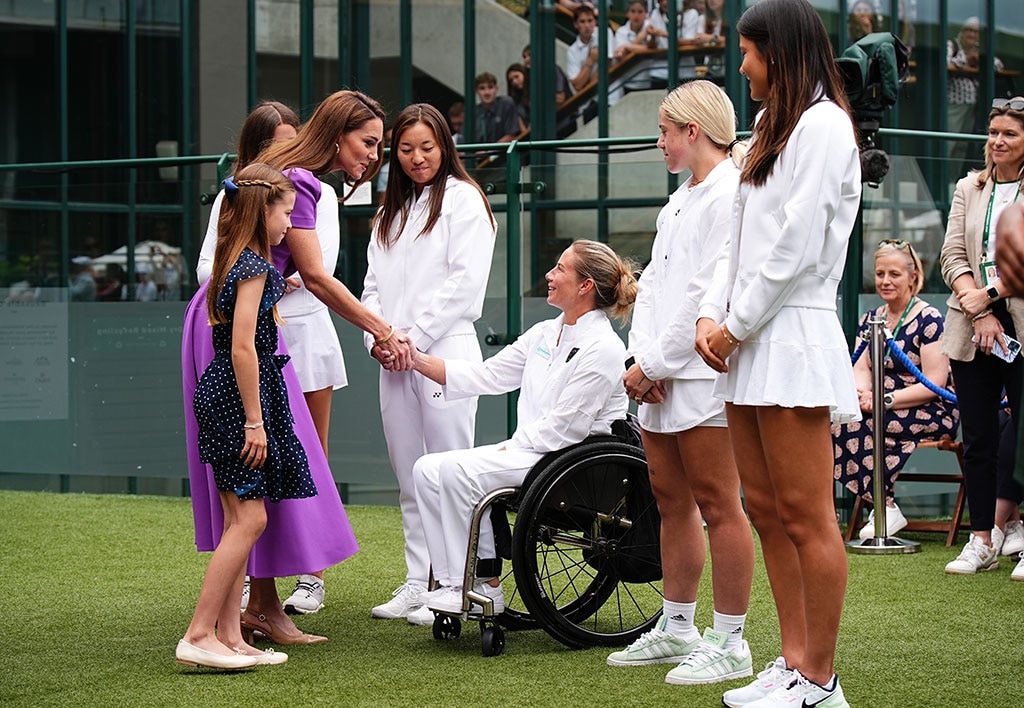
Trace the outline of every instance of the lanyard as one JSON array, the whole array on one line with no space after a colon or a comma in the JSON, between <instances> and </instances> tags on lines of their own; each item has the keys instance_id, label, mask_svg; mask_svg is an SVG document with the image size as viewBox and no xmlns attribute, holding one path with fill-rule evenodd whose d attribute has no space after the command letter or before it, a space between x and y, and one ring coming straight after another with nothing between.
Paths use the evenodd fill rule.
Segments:
<instances>
[{"instance_id":1,"label":"lanyard","mask_svg":"<svg viewBox=\"0 0 1024 708\"><path fill-rule=\"evenodd\" d=\"M983 262L988 260L987 250L990 236L992 212L996 194L996 190L999 183L993 179L993 185L989 203L987 209L983 233L982 250L982 255L981 259ZM1020 183L1018 180L1015 196L1009 203L1015 203L1020 194Z\"/></svg>"},{"instance_id":2,"label":"lanyard","mask_svg":"<svg viewBox=\"0 0 1024 708\"><path fill-rule=\"evenodd\" d=\"M910 301L904 310L892 334L893 339L895 339L902 327L907 317L917 301L916 295L910 299ZM886 312L888 315L888 306L886 306Z\"/></svg>"}]
</instances>

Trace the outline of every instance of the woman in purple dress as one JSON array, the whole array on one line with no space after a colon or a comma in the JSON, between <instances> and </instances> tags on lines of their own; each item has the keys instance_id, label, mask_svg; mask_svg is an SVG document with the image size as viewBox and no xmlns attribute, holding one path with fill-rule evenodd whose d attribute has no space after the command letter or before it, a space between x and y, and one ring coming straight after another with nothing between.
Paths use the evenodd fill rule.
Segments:
<instances>
[{"instance_id":1,"label":"woman in purple dress","mask_svg":"<svg viewBox=\"0 0 1024 708\"><path fill-rule=\"evenodd\" d=\"M316 205L321 193L318 176L342 169L348 182L357 184L371 179L378 169L384 114L377 101L357 91L338 91L324 100L294 139L269 146L258 159L283 171L296 186L296 202L285 241L271 250L275 267L286 277L298 271L306 288L337 314L370 334L396 356L396 370L411 367L412 349L409 337L363 306L353 294L324 268L316 228ZM250 598L241 622L246 629L260 632L278 644L314 643L326 639L300 632L282 608L273 578L309 573L310 569L329 567L352 555L358 548L292 364L283 369L297 436L306 452L318 495L309 499L289 500L268 507L267 530L256 543L249 558ZM197 425L191 411L186 406L186 433L197 550L212 551L219 541L224 521L211 469L199 460ZM183 340L183 376L185 401L191 401L199 377L213 357L212 335L205 309L206 286L200 287L186 310ZM288 353L280 337L278 353Z\"/></svg>"}]
</instances>

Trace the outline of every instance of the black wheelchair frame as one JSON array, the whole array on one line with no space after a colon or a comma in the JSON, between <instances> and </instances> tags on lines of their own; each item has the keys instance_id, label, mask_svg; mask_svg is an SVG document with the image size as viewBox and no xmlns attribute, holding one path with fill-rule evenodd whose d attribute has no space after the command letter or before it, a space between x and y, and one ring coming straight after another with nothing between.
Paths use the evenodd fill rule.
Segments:
<instances>
[{"instance_id":1,"label":"black wheelchair frame","mask_svg":"<svg viewBox=\"0 0 1024 708\"><path fill-rule=\"evenodd\" d=\"M660 516L650 487L646 459L633 420L617 422L612 435L592 436L571 447L545 455L529 472L521 488L507 487L492 491L477 504L472 518L464 582L463 612L460 616L436 613L433 629L435 640L458 639L462 620L468 620L473 603L480 606L481 642L484 657L504 653L506 631L540 628L570 648L626 645L654 626L660 617L663 603L660 557ZM506 593L506 610L495 616L491 600L472 591L478 567L479 526L486 512L493 518L499 555L511 561L511 570L500 574ZM508 515L515 514L510 540L507 535ZM506 525L503 543L502 524Z\"/></svg>"}]
</instances>

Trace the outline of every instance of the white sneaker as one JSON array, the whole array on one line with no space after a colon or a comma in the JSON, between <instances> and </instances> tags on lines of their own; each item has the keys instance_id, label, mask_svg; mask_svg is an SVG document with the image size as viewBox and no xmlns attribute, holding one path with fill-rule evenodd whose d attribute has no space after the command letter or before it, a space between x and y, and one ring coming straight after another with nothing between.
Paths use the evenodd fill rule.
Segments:
<instances>
[{"instance_id":1,"label":"white sneaker","mask_svg":"<svg viewBox=\"0 0 1024 708\"><path fill-rule=\"evenodd\" d=\"M668 616L663 614L654 628L643 634L625 649L611 653L607 658L607 664L611 666L636 666L663 663L678 663L687 657L700 643L700 639L689 641L665 631Z\"/></svg>"},{"instance_id":2,"label":"white sneaker","mask_svg":"<svg viewBox=\"0 0 1024 708\"><path fill-rule=\"evenodd\" d=\"M431 610L448 614L461 614L463 610L463 586L447 586L435 595L427 602L427 607ZM484 581L477 581L473 587L473 591L490 599L493 604L493 614L497 615L504 611L504 595L501 586L493 587ZM471 603L471 608L469 614L479 616L482 609L475 603Z\"/></svg>"},{"instance_id":3,"label":"white sneaker","mask_svg":"<svg viewBox=\"0 0 1024 708\"><path fill-rule=\"evenodd\" d=\"M406 618L409 624L420 626L430 626L434 623L435 615L425 604L419 608L411 611L407 614Z\"/></svg>"},{"instance_id":4,"label":"white sneaker","mask_svg":"<svg viewBox=\"0 0 1024 708\"><path fill-rule=\"evenodd\" d=\"M1024 554L1021 559L1011 573L1011 580L1018 581L1024 581Z\"/></svg>"},{"instance_id":5,"label":"white sneaker","mask_svg":"<svg viewBox=\"0 0 1024 708\"><path fill-rule=\"evenodd\" d=\"M701 641L682 661L676 668L668 672L665 679L666 683L681 685L693 685L714 683L752 675L752 662L748 644L745 640L741 640L739 646L727 650L725 646L729 637L727 633L706 628Z\"/></svg>"},{"instance_id":6,"label":"white sneaker","mask_svg":"<svg viewBox=\"0 0 1024 708\"><path fill-rule=\"evenodd\" d=\"M410 612L424 606L421 597L425 590L424 586L407 582L393 591L393 598L389 601L373 608L372 613L373 618L390 619L406 618Z\"/></svg>"},{"instance_id":7,"label":"white sneaker","mask_svg":"<svg viewBox=\"0 0 1024 708\"><path fill-rule=\"evenodd\" d=\"M1008 521L1005 525L1003 532L1004 538L1000 551L1001 555L1008 556L1014 556L1024 551L1024 524L1019 520L1015 521Z\"/></svg>"},{"instance_id":8,"label":"white sneaker","mask_svg":"<svg viewBox=\"0 0 1024 708\"><path fill-rule=\"evenodd\" d=\"M283 610L288 614L314 614L324 607L324 602L325 591L323 583L319 578L313 575L303 574L298 578L293 594L283 602Z\"/></svg>"},{"instance_id":9,"label":"white sneaker","mask_svg":"<svg viewBox=\"0 0 1024 708\"><path fill-rule=\"evenodd\" d=\"M722 703L730 708L743 708L768 695L773 691L781 686L789 686L795 679L796 672L788 668L784 658L780 656L773 662L767 664L764 670L758 673L756 679L746 686L726 691L722 698Z\"/></svg>"},{"instance_id":10,"label":"white sneaker","mask_svg":"<svg viewBox=\"0 0 1024 708\"><path fill-rule=\"evenodd\" d=\"M832 675L831 688L821 686L810 681L794 669L793 673L794 679L788 686L780 686L764 697L746 705L746 708L798 708L812 706L819 708L849 708L849 704L846 700L836 675Z\"/></svg>"},{"instance_id":11,"label":"white sneaker","mask_svg":"<svg viewBox=\"0 0 1024 708\"><path fill-rule=\"evenodd\" d=\"M886 506L885 514L886 522L886 536L890 537L907 526L908 522L902 513L897 504L892 507ZM874 509L872 509L865 524L860 530L859 535L860 539L865 540L874 538Z\"/></svg>"},{"instance_id":12,"label":"white sneaker","mask_svg":"<svg viewBox=\"0 0 1024 708\"><path fill-rule=\"evenodd\" d=\"M980 571L997 570L999 565L998 553L994 547L988 546L978 537L972 533L969 540L958 557L945 566L945 573L950 574L974 574ZM997 540L993 534L993 543Z\"/></svg>"},{"instance_id":13,"label":"white sneaker","mask_svg":"<svg viewBox=\"0 0 1024 708\"><path fill-rule=\"evenodd\" d=\"M250 579L248 575L246 575L244 580L242 593L240 606L241 612L245 612L248 605L250 593Z\"/></svg>"}]
</instances>

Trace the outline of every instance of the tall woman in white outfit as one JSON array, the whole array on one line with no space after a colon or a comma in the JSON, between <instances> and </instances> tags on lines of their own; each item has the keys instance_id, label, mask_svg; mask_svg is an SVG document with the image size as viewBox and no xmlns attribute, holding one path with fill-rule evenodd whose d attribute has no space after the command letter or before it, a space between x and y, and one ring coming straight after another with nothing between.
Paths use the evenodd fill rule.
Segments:
<instances>
[{"instance_id":1,"label":"tall woman in white outfit","mask_svg":"<svg viewBox=\"0 0 1024 708\"><path fill-rule=\"evenodd\" d=\"M807 0L763 0L745 11L737 26L743 60L739 71L748 78L751 98L762 103L742 174L728 266L715 281L700 306L696 345L704 360L724 375L716 381L715 394L725 399L733 452L738 462L747 511L758 533L780 623L782 654L749 686L728 691L722 698L727 706L847 705L832 667L847 578L845 551L836 521L830 423L859 419L859 407L847 346L836 312L836 296L860 199L860 166L855 134L825 27Z\"/></svg>"},{"instance_id":2,"label":"tall woman in white outfit","mask_svg":"<svg viewBox=\"0 0 1024 708\"><path fill-rule=\"evenodd\" d=\"M383 202L368 249L368 266L362 297L364 305L407 333L419 350L437 356L479 361L483 360L474 324L481 314L496 236L495 223L486 196L464 169L443 115L428 104L411 104L396 117L391 136L391 167ZM412 476L414 462L424 454L471 447L474 443L477 399L446 400L439 385L410 371L381 371L380 378L381 415L391 463L399 483L407 576L390 601L373 608L372 615L378 618L406 618L413 624L430 624L434 618L419 598L428 585L429 561ZM370 354L380 361L386 353L369 334L365 339Z\"/></svg>"},{"instance_id":3,"label":"tall woman in white outfit","mask_svg":"<svg viewBox=\"0 0 1024 708\"><path fill-rule=\"evenodd\" d=\"M607 657L610 665L625 666L658 663L680 663L665 677L668 683L699 685L752 675L751 658L743 633L753 574L754 552L751 528L741 504L739 475L730 448L724 402L712 395L716 375L693 350L698 305L709 287L717 263L727 252L742 149L736 145L734 107L722 89L709 81L699 80L683 84L666 96L659 110L660 147L671 174L691 170L691 176L673 193L659 215L650 263L641 276L628 347L635 361L623 377L627 394L638 402L643 444L661 517L661 549L664 580L664 612L659 625L626 648ZM712 560L714 599L714 627L701 636L694 623L698 589L706 555L703 519L707 524ZM736 163L729 155L736 149Z\"/></svg>"},{"instance_id":4,"label":"tall woman in white outfit","mask_svg":"<svg viewBox=\"0 0 1024 708\"><path fill-rule=\"evenodd\" d=\"M473 508L488 492L500 487L520 485L531 468L547 453L578 443L591 435L610 433L612 422L624 417L628 403L619 378L626 349L610 323L609 315L625 320L633 305L637 286L631 269L607 245L591 241L577 241L564 251L555 267L547 273L548 303L563 311L559 317L535 325L487 362L445 359L418 353L413 368L442 386L446 399L456 400L486 394L502 394L518 389L517 427L511 439L490 446L425 455L414 466L415 492L435 577L442 587L425 595L426 607L444 612L461 612L466 555ZM495 614L504 610L504 598L498 577L479 577L473 589L493 600ZM487 517L481 520L478 553L481 559L495 558L493 529Z\"/></svg>"}]
</instances>

